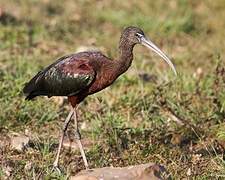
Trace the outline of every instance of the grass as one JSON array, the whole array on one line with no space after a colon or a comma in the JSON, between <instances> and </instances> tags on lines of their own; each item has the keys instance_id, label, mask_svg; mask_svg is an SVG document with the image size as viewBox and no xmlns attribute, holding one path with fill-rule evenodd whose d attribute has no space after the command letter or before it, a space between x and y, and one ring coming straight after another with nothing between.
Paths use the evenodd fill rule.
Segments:
<instances>
[{"instance_id":1,"label":"grass","mask_svg":"<svg viewBox=\"0 0 225 180\"><path fill-rule=\"evenodd\" d=\"M44 179L65 179L84 168L83 162L79 152L64 148L61 157L60 163L64 173L60 175L50 171L57 147L59 133L64 119L68 112L68 104L62 106L52 99L40 98L31 102L26 102L21 92L24 84L37 72L60 56L73 52L81 46L96 46L112 57L117 57L117 45L121 30L128 25L136 25L142 28L150 38L164 50L172 59L180 75L176 79L166 65L155 55L142 47L135 47L135 58L129 71L118 79L113 85L102 92L89 97L80 105L79 112L83 138L95 143L87 149L87 157L92 168L108 166L124 166L142 163L155 162L164 165L173 179L179 179L187 177L195 179L223 179L225 175L225 162L224 158L225 138L224 130L225 106L225 65L223 53L225 45L224 38L225 17L223 1L199 1L173 0L169 2L161 0L157 1L90 1L76 1L68 0L62 6L61 1L10 1L0 1L4 14L0 16L0 135L1 139L14 133L29 134L32 142L31 146L22 153L16 152L8 146L3 146L0 150L0 176L6 177L6 169L9 168L10 179L30 179L34 177ZM143 78L142 73L146 74L150 79ZM72 126L67 133L71 136ZM191 175L186 174L190 171Z\"/></svg>"}]
</instances>

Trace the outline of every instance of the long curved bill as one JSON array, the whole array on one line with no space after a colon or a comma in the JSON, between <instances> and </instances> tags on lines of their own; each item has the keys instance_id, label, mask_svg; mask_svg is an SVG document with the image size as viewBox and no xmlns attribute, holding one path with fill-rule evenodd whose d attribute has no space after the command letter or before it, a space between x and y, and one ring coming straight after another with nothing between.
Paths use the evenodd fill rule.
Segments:
<instances>
[{"instance_id":1,"label":"long curved bill","mask_svg":"<svg viewBox=\"0 0 225 180\"><path fill-rule=\"evenodd\" d=\"M169 58L157 47L154 43L149 40L147 40L143 35L141 38L141 44L142 44L156 53L161 57L162 57L165 62L170 66L175 74L176 76L177 74L176 70L173 64Z\"/></svg>"}]
</instances>

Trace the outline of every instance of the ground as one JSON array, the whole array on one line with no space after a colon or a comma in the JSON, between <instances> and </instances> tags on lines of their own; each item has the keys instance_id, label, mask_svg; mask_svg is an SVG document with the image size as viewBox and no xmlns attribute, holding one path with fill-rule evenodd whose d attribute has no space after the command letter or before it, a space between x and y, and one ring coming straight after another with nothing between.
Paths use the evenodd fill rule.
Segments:
<instances>
[{"instance_id":1,"label":"ground","mask_svg":"<svg viewBox=\"0 0 225 180\"><path fill-rule=\"evenodd\" d=\"M71 0L63 2L59 0L17 0L0 0L0 137L1 141L0 158L0 176L14 179L51 178L65 179L84 168L83 162L79 152L73 149L64 148L61 155L60 164L63 174L59 175L51 170L58 144L58 139L64 119L69 111L67 101L63 104L57 99L50 99L42 97L30 102L25 101L21 91L25 83L41 69L63 55L74 52L79 48L90 46L98 48L111 57L118 57L118 41L123 28L129 25L136 25L143 29L147 36L161 48L171 58L177 69L179 76L175 77L170 69L158 56L141 46L135 47L133 66L110 87L103 91L86 99L79 107L79 115L82 137L91 144L86 149L87 157L91 168L109 166L124 166L150 162L159 163L166 168L173 179L179 179L189 177L196 179L223 179L225 175L225 162L224 158L225 138L225 63L224 59L225 45L224 39L225 35L225 4L223 0L213 1L209 0L201 1L190 0L152 1L145 0L141 1L131 0L127 1L109 0L105 1ZM16 134L26 134L32 139L29 147L22 152L17 152L3 142ZM73 132L73 127L69 127L68 135L72 140Z\"/></svg>"}]
</instances>

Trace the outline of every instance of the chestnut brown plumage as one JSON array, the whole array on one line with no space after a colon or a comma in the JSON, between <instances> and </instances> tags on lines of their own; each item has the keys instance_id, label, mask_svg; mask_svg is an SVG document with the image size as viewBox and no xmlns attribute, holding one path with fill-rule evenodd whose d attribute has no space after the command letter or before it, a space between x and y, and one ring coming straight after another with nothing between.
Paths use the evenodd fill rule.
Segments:
<instances>
[{"instance_id":1,"label":"chestnut brown plumage","mask_svg":"<svg viewBox=\"0 0 225 180\"><path fill-rule=\"evenodd\" d=\"M114 60L107 57L100 52L96 52L92 51L82 52L65 56L59 59L54 63L37 73L24 87L23 91L26 95L26 100L30 100L38 96L67 96L69 101L72 105L72 109L65 121L62 135L60 141L56 159L54 163L54 167L58 167L59 156L65 132L70 121L73 115L75 123L75 136L83 158L86 169L88 165L84 151L81 144L77 120L77 113L76 108L78 104L84 100L84 98L101 90L112 84L116 79L130 67L133 59L133 49L136 44L142 44L154 51L164 59L170 66L176 75L176 71L173 65L167 56L149 40L145 36L144 32L140 29L136 27L128 27L123 30L120 40L119 47L120 53L118 59Z\"/></svg>"}]
</instances>

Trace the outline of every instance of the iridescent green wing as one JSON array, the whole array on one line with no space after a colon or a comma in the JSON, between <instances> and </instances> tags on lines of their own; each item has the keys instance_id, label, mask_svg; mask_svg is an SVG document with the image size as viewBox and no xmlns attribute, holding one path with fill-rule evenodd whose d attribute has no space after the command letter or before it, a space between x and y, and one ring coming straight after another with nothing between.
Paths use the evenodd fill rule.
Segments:
<instances>
[{"instance_id":1,"label":"iridescent green wing","mask_svg":"<svg viewBox=\"0 0 225 180\"><path fill-rule=\"evenodd\" d=\"M56 64L46 71L44 75L44 87L45 93L46 91L49 96L69 96L77 94L81 91L89 87L95 78L96 73L89 63L89 61L85 59L78 59L75 57L70 57Z\"/></svg>"}]
</instances>

